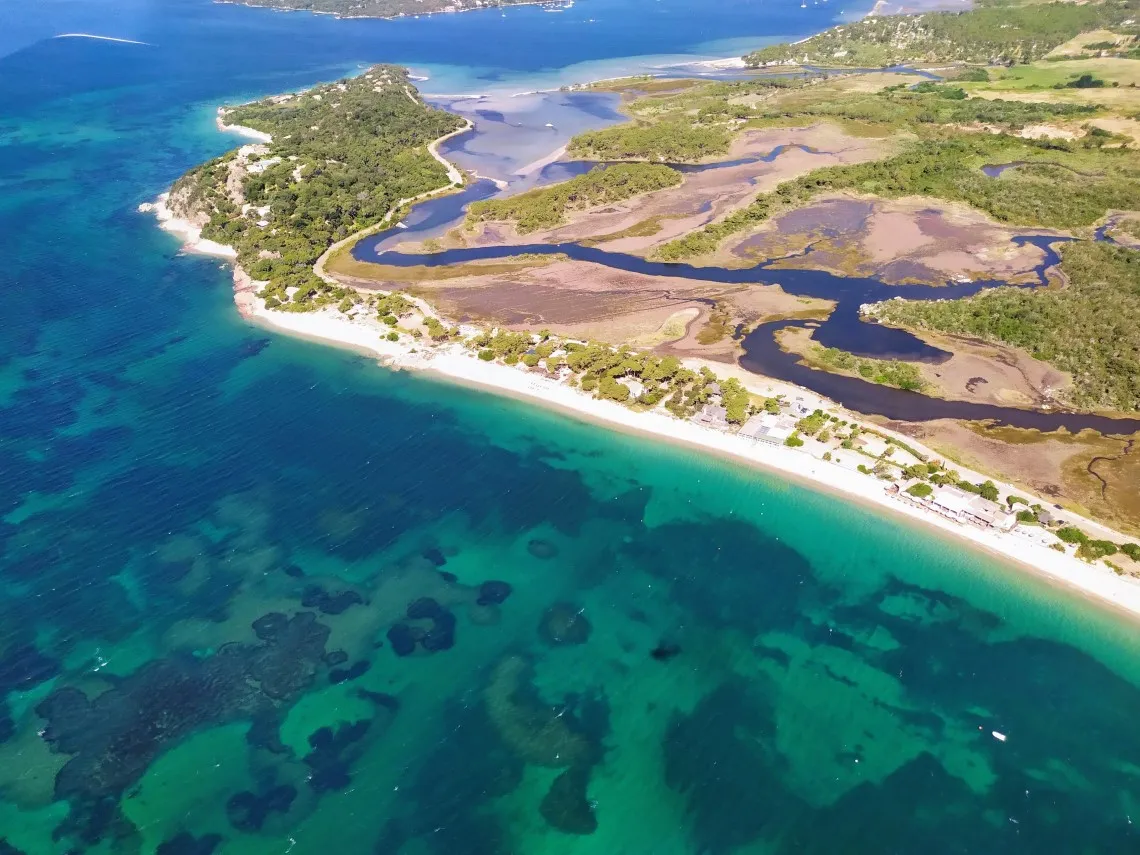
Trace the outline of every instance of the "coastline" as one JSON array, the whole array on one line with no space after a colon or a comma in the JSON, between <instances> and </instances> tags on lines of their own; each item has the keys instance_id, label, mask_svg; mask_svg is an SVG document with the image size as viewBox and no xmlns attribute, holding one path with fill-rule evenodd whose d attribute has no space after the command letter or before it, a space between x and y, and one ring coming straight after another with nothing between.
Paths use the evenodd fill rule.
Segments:
<instances>
[{"instance_id":1,"label":"coastline","mask_svg":"<svg viewBox=\"0 0 1140 855\"><path fill-rule=\"evenodd\" d=\"M520 2L504 4L476 6L460 9L451 8L419 13L412 15L402 13L393 15L342 15L338 13L320 10L283 8L261 3L242 2L242 0L213 0L220 5L235 5L250 8L267 9L271 11L284 13L305 12L316 15L327 15L338 20L372 19L379 20L396 20L404 18L417 18L445 14L458 14L466 12L483 11L498 9L505 10L509 8L525 6L541 6L551 1L549 0L524 0Z\"/></svg>"},{"instance_id":2,"label":"coastline","mask_svg":"<svg viewBox=\"0 0 1140 855\"><path fill-rule=\"evenodd\" d=\"M167 192L155 202L138 206L140 211L154 213L163 229L179 236L185 251L216 256L233 261L234 301L243 318L283 333L344 347L377 358L390 369L424 371L435 378L549 406L576 418L728 458L788 478L817 491L841 496L925 525L1037 575L1062 584L1128 614L1140 617L1140 584L1115 574L1101 562L1091 564L1075 557L1071 547L1062 552L1050 547L1037 531L997 533L956 522L888 495L884 481L813 456L809 451L760 443L678 419L659 411L638 412L616 403L597 399L559 381L522 368L482 361L460 344L425 346L406 338L392 343L383 338L390 329L371 319L353 318L328 309L307 313L270 312L256 293L261 285L236 263L237 252L231 247L201 238L201 228L170 211ZM323 269L326 261L335 250L389 224L406 205L452 190L464 180L461 172L437 151L443 141L473 128L469 122L428 145L431 156L446 167L450 183L398 203L383 220L329 247L313 266L316 274L327 281L336 281ZM225 112L218 110L217 129L267 139L268 135L222 121ZM557 159L558 151L544 160ZM426 315L432 310L420 305Z\"/></svg>"},{"instance_id":3,"label":"coastline","mask_svg":"<svg viewBox=\"0 0 1140 855\"><path fill-rule=\"evenodd\" d=\"M767 473L783 476L812 490L854 500L864 506L918 523L992 556L1135 617L1140 617L1140 586L1100 564L1089 564L1069 552L1059 552L1027 532L1001 533L951 521L932 512L890 496L883 481L818 458L803 450L757 443L658 412L637 412L617 403L597 399L559 381L528 370L480 360L458 343L427 348L383 340L378 326L326 311L302 314L267 311L249 288L235 293L235 301L246 320L301 338L331 344L379 358L380 364L392 370L424 371L431 377L546 406L574 418L745 463Z\"/></svg>"}]
</instances>

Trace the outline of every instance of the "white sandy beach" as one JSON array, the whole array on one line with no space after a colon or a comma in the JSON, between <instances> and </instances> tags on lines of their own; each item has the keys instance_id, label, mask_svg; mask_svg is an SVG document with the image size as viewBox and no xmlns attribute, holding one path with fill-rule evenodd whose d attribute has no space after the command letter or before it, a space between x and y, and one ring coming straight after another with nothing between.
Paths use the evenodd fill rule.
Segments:
<instances>
[{"instance_id":1,"label":"white sandy beach","mask_svg":"<svg viewBox=\"0 0 1140 855\"><path fill-rule=\"evenodd\" d=\"M225 109L219 107L215 121L218 130L223 132L234 133L259 142L269 144L272 140L271 135L245 126L234 124L229 124L224 121Z\"/></svg>"},{"instance_id":2,"label":"white sandy beach","mask_svg":"<svg viewBox=\"0 0 1140 855\"><path fill-rule=\"evenodd\" d=\"M807 450L761 443L676 418L662 411L636 412L620 404L601 400L538 372L480 360L460 344L426 346L405 336L393 343L384 338L391 329L368 317L350 318L332 308L310 313L291 313L267 310L256 293L259 287L240 266L234 265L235 301L241 314L251 321L300 337L327 342L379 357L382 364L395 369L429 371L438 377L555 407L574 416L737 459L806 484L818 490L838 493L871 506L918 521L1133 615L1140 616L1140 582L1115 573L1102 563L1091 564L1075 557L1072 546L1061 552L1048 545L1056 539L1038 529L1003 533L959 523L889 494L882 480L815 456ZM174 216L167 204L168 194L164 194L154 203L140 206L140 210L154 213L164 229L181 237L185 250L236 259L234 248L203 239L198 226ZM329 248L315 266L315 272L326 279L323 265L333 249L361 237L358 233ZM442 138L430 147L433 156L448 167L448 177L454 183L458 170L435 150ZM1106 528L1066 512L1075 525L1105 533ZM1000 493L1026 495L1027 491L998 482ZM747 375L747 382L762 389L768 378ZM453 183L416 197L424 198L453 189ZM836 408L848 420L863 420ZM1117 543L1129 538L1110 532ZM416 200L401 200L395 211ZM391 211L384 221L367 232L390 222ZM470 123L453 134L469 131ZM226 126L224 130L239 130L239 126Z\"/></svg>"},{"instance_id":3,"label":"white sandy beach","mask_svg":"<svg viewBox=\"0 0 1140 855\"><path fill-rule=\"evenodd\" d=\"M202 229L187 220L176 217L168 205L169 193L162 193L154 203L145 203L139 206L138 211L145 213L153 213L158 220L161 228L178 236L183 242L183 251L216 256L235 260L238 254L233 247L200 237Z\"/></svg>"},{"instance_id":4,"label":"white sandy beach","mask_svg":"<svg viewBox=\"0 0 1140 855\"><path fill-rule=\"evenodd\" d=\"M1049 547L1040 529L1002 533L955 522L889 495L881 480L812 456L804 450L763 444L675 418L663 412L636 412L614 402L598 400L586 393L526 369L482 361L460 344L428 348L383 340L379 323L351 320L332 310L303 314L274 312L264 309L258 299L248 291L237 298L243 315L258 323L305 338L332 343L379 356L382 364L395 369L428 371L443 378L551 406L584 420L597 422L736 459L785 476L819 490L838 493L865 504L934 527L938 530L1134 615L1140 616L1140 583L1117 575L1100 563L1092 564Z\"/></svg>"}]
</instances>

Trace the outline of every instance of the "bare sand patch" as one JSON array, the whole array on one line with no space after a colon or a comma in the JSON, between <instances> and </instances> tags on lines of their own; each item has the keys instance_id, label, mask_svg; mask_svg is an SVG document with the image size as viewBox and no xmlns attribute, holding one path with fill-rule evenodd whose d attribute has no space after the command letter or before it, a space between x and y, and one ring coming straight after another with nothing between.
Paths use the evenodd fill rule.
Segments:
<instances>
[{"instance_id":1,"label":"bare sand patch","mask_svg":"<svg viewBox=\"0 0 1140 855\"><path fill-rule=\"evenodd\" d=\"M1047 57L1076 57L1086 52L1089 45L1103 43L1121 44L1127 40L1128 36L1120 36L1108 30L1101 29L1083 33L1058 46L1048 53Z\"/></svg>"},{"instance_id":2,"label":"bare sand patch","mask_svg":"<svg viewBox=\"0 0 1140 855\"><path fill-rule=\"evenodd\" d=\"M1036 246L1014 244L1011 239L1024 231L1001 225L968 206L922 197L887 200L843 194L821 196L807 206L773 217L748 235L725 245L720 252L739 259L780 259L774 267L822 269L848 276L876 276L889 283L913 282L939 284L954 278L990 278L1008 281L1036 278L1034 271L1044 255Z\"/></svg>"},{"instance_id":3,"label":"bare sand patch","mask_svg":"<svg viewBox=\"0 0 1140 855\"><path fill-rule=\"evenodd\" d=\"M882 157L890 143L849 135L835 125L820 123L806 127L750 129L738 135L722 163L765 157L781 147L786 149L770 162L756 161L686 174L682 185L650 193L619 203L571 213L566 224L520 236L508 223L480 223L463 231L467 245L504 245L596 240L607 250L635 254L647 253L659 245L692 232L749 204L757 195L769 191L785 181L821 167L868 161ZM655 231L637 228L652 219L657 227ZM611 241L603 240L610 235L619 235Z\"/></svg>"},{"instance_id":4,"label":"bare sand patch","mask_svg":"<svg viewBox=\"0 0 1140 855\"><path fill-rule=\"evenodd\" d=\"M1134 142L1140 143L1140 121L1134 118L1112 117L1092 119L1089 124L1115 134L1131 137Z\"/></svg>"}]
</instances>

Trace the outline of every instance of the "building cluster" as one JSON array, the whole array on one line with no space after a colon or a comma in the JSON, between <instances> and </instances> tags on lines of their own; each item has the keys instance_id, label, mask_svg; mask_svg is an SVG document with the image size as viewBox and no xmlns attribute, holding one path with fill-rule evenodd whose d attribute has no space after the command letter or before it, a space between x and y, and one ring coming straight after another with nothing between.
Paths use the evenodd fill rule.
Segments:
<instances>
[{"instance_id":1,"label":"building cluster","mask_svg":"<svg viewBox=\"0 0 1140 855\"><path fill-rule=\"evenodd\" d=\"M956 487L934 486L930 495L923 497L916 497L894 485L891 491L898 491L899 498L917 506L929 509L948 519L976 525L982 528L1009 531L1017 525L1017 515L1002 505Z\"/></svg>"}]
</instances>

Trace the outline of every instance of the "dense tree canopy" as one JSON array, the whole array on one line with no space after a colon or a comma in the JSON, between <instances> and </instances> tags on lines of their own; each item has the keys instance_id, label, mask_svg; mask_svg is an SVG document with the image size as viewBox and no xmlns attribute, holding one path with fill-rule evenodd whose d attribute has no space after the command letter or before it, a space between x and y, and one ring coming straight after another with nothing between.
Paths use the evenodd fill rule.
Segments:
<instances>
[{"instance_id":1,"label":"dense tree canopy","mask_svg":"<svg viewBox=\"0 0 1140 855\"><path fill-rule=\"evenodd\" d=\"M401 68L378 65L362 75L292 95L275 96L227 111L225 121L269 134L273 138L265 154L230 153L188 173L175 186L171 198L180 198L187 215L203 213L209 216L203 236L236 247L241 265L256 279L270 281L267 295L296 310L324 301L343 299L312 273L312 265L329 245L383 219L399 202L448 185L447 171L428 151L428 143L462 126L460 117L424 105ZM290 299L286 291L297 288Z\"/></svg>"}]
</instances>

